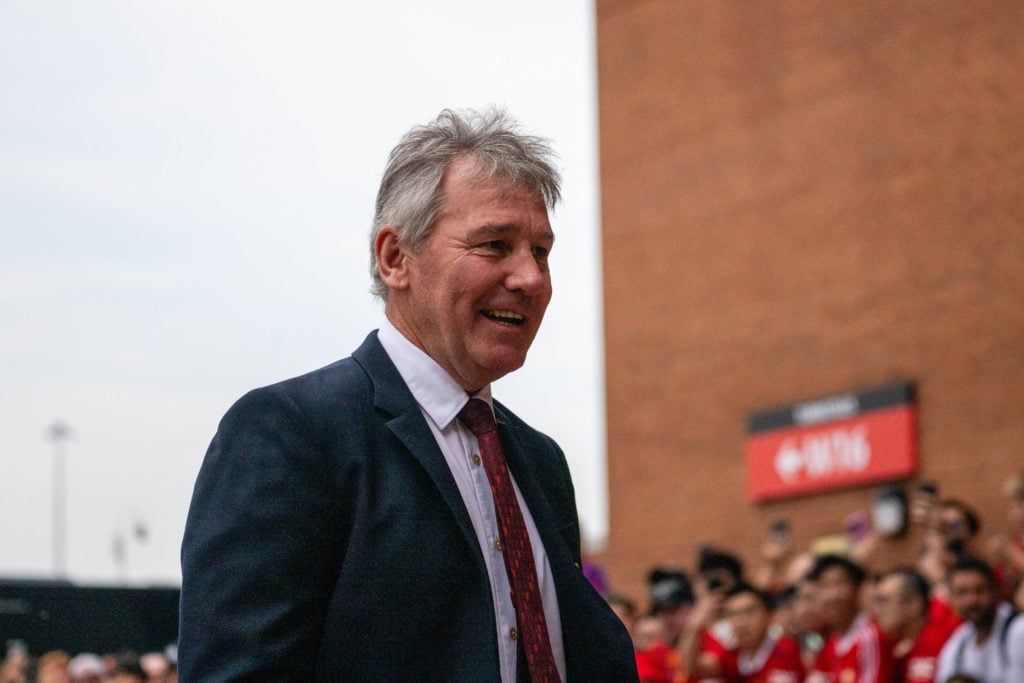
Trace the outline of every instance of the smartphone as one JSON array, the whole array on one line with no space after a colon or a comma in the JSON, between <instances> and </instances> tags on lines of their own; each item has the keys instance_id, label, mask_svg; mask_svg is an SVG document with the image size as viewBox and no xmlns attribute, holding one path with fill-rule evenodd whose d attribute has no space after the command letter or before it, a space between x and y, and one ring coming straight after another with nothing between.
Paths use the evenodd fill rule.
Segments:
<instances>
[{"instance_id":1,"label":"smartphone","mask_svg":"<svg viewBox=\"0 0 1024 683\"><path fill-rule=\"evenodd\" d=\"M872 529L870 519L867 513L863 511L856 511L848 515L844 522L845 529L850 538L855 542L863 541L870 533Z\"/></svg>"}]
</instances>

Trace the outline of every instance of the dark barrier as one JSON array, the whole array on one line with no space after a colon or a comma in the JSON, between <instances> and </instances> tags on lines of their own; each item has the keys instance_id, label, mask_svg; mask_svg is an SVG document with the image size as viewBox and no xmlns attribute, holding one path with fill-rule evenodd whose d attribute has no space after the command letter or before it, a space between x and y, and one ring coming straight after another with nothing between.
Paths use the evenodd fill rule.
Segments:
<instances>
[{"instance_id":1,"label":"dark barrier","mask_svg":"<svg viewBox=\"0 0 1024 683\"><path fill-rule=\"evenodd\" d=\"M62 649L73 654L82 652L111 653L127 650L138 652L159 651L177 639L179 587L116 587L82 586L66 582L11 580L0 579L0 647L10 640L22 640L35 655L54 649Z\"/></svg>"}]
</instances>

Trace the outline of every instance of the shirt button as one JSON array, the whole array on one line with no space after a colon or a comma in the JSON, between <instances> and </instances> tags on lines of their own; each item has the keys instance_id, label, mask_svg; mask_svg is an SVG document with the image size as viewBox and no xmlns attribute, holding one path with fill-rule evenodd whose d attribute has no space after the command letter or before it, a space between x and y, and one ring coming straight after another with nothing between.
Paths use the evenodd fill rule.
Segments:
<instances>
[{"instance_id":1,"label":"shirt button","mask_svg":"<svg viewBox=\"0 0 1024 683\"><path fill-rule=\"evenodd\" d=\"M509 635L510 639L515 640L517 640L518 636L517 628L513 627L509 629Z\"/></svg>"},{"instance_id":2,"label":"shirt button","mask_svg":"<svg viewBox=\"0 0 1024 683\"><path fill-rule=\"evenodd\" d=\"M479 466L481 462L481 459L478 453L472 453L471 456L471 460L474 466Z\"/></svg>"},{"instance_id":3,"label":"shirt button","mask_svg":"<svg viewBox=\"0 0 1024 683\"><path fill-rule=\"evenodd\" d=\"M503 551L502 550L502 545L500 539L495 539L493 543L494 549L499 552Z\"/></svg>"}]
</instances>

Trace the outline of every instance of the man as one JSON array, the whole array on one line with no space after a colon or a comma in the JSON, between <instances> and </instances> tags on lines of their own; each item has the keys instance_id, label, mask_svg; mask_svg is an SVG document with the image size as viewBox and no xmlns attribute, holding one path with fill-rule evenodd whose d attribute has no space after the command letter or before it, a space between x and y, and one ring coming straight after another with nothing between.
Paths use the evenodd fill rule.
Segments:
<instances>
[{"instance_id":1,"label":"man","mask_svg":"<svg viewBox=\"0 0 1024 683\"><path fill-rule=\"evenodd\" d=\"M559 181L544 140L519 134L503 112L464 115L445 110L434 122L409 132L391 154L378 195L371 241L373 291L384 300L386 321L348 358L304 376L248 393L224 417L198 477L184 537L179 668L182 681L267 680L281 681L632 680L637 676L626 629L580 571L580 535L568 467L559 447L490 397L490 383L523 365L552 293L547 257L555 239L547 215L559 198Z\"/></svg>"},{"instance_id":2,"label":"man","mask_svg":"<svg viewBox=\"0 0 1024 683\"><path fill-rule=\"evenodd\" d=\"M806 669L810 669L823 649L828 629L821 611L814 582L804 575L793 586L792 609L790 623L785 625L787 634L794 638L800 646L802 663Z\"/></svg>"},{"instance_id":3,"label":"man","mask_svg":"<svg viewBox=\"0 0 1024 683\"><path fill-rule=\"evenodd\" d=\"M980 549L980 541L981 521L974 509L960 500L951 498L942 500L938 515L939 531L947 541L960 549L960 553L973 556L978 556Z\"/></svg>"},{"instance_id":4,"label":"man","mask_svg":"<svg viewBox=\"0 0 1024 683\"><path fill-rule=\"evenodd\" d=\"M938 654L957 626L956 621L931 618L929 587L923 576L911 569L896 569L877 578L872 598L875 618L879 627L894 640L893 656L897 680L903 683L933 683L936 679Z\"/></svg>"},{"instance_id":5,"label":"man","mask_svg":"<svg viewBox=\"0 0 1024 683\"><path fill-rule=\"evenodd\" d=\"M728 552L705 546L700 553L698 563L698 584L706 588L706 593L724 597L735 587L745 582L743 565L739 558ZM721 610L723 600L718 600L718 609L712 616L713 621L702 636L703 648L715 655L720 655L736 645L731 629L731 622L725 619Z\"/></svg>"},{"instance_id":6,"label":"man","mask_svg":"<svg viewBox=\"0 0 1024 683\"><path fill-rule=\"evenodd\" d=\"M681 660L675 648L686 625L694 600L692 585L686 573L676 568L660 567L652 570L648 577L649 613L637 623L635 629L636 661L638 676L643 683L672 683L680 676Z\"/></svg>"},{"instance_id":7,"label":"man","mask_svg":"<svg viewBox=\"0 0 1024 683\"><path fill-rule=\"evenodd\" d=\"M744 571L742 562L734 555L728 552L705 546L699 556L697 573L710 590L720 592L724 595L743 582Z\"/></svg>"},{"instance_id":8,"label":"man","mask_svg":"<svg viewBox=\"0 0 1024 683\"><path fill-rule=\"evenodd\" d=\"M766 592L745 583L737 583L725 594L721 609L735 639L735 645L720 652L702 652L699 657L694 650L700 645L696 639L687 639L683 643L692 650L683 654L689 680L704 679L722 680L731 683L799 683L805 677L799 644L792 638L771 632L775 603Z\"/></svg>"},{"instance_id":9,"label":"man","mask_svg":"<svg viewBox=\"0 0 1024 683\"><path fill-rule=\"evenodd\" d=\"M1017 683L1024 680L1024 618L1014 618L1011 606L998 600L996 576L990 566L982 560L972 557L965 557L957 561L950 571L948 580L952 605L964 620L963 624L955 631L941 651L939 658L937 680L944 681L957 674L973 676L984 683Z\"/></svg>"},{"instance_id":10,"label":"man","mask_svg":"<svg viewBox=\"0 0 1024 683\"><path fill-rule=\"evenodd\" d=\"M809 575L810 580L815 583L817 599L829 635L807 677L808 683L884 683L892 679L891 646L886 642L877 625L860 609L861 589L865 579L864 570L850 559L835 555L825 555L818 558Z\"/></svg>"},{"instance_id":11,"label":"man","mask_svg":"<svg viewBox=\"0 0 1024 683\"><path fill-rule=\"evenodd\" d=\"M672 647L676 645L689 619L689 615L694 603L693 587L687 574L681 570L669 567L653 568L648 577L648 588L650 613L664 622L665 642Z\"/></svg>"}]
</instances>

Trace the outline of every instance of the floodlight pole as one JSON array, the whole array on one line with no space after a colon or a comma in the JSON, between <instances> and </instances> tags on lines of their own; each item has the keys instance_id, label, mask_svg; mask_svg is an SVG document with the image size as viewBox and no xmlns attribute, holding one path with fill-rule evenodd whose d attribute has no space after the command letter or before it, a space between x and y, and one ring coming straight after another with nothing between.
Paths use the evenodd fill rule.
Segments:
<instances>
[{"instance_id":1,"label":"floodlight pole","mask_svg":"<svg viewBox=\"0 0 1024 683\"><path fill-rule=\"evenodd\" d=\"M69 426L58 419L47 430L47 435L53 445L53 556L55 578L64 580L67 576L66 555L67 540L66 536L67 508L67 460L66 443L71 433Z\"/></svg>"}]
</instances>

